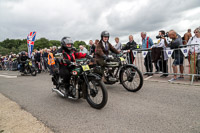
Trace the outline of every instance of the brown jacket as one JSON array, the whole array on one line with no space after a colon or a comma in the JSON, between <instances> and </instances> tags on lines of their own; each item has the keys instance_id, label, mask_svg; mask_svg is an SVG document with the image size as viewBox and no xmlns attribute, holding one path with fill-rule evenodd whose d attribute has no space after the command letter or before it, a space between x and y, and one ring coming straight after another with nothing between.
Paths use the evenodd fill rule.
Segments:
<instances>
[{"instance_id":1,"label":"brown jacket","mask_svg":"<svg viewBox=\"0 0 200 133\"><path fill-rule=\"evenodd\" d=\"M107 55L106 56L110 53L108 52L111 51L114 53L119 54L120 52L115 49L109 42L108 45L109 43L108 50L105 49L103 45L102 41L101 41L97 44L95 53L95 57L98 61L98 59L103 59L103 55Z\"/></svg>"}]
</instances>

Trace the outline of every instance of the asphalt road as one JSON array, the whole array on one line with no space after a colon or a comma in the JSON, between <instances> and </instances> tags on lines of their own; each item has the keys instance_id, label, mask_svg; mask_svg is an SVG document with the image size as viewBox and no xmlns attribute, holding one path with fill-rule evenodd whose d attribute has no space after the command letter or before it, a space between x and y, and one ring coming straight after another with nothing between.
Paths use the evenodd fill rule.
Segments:
<instances>
[{"instance_id":1,"label":"asphalt road","mask_svg":"<svg viewBox=\"0 0 200 133\"><path fill-rule=\"evenodd\" d=\"M182 85L145 81L142 89L136 93L128 92L123 87L118 84L107 86L108 94L108 103L103 109L97 110L90 107L86 100L82 99L76 101L62 98L51 91L52 84L50 75L46 74L40 74L35 77L31 76L20 76L16 77L16 75L20 75L16 72L7 72L0 71L0 93L1 93L19 104L22 108L26 110L45 124L55 132L76 133L129 133L200 133L200 87L198 86Z\"/></svg>"}]
</instances>

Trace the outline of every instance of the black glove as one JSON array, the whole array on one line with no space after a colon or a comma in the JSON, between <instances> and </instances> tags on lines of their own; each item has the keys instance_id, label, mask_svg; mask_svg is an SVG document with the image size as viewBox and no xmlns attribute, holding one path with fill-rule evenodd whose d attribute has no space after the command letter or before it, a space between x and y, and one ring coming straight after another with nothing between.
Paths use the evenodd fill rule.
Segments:
<instances>
[{"instance_id":1,"label":"black glove","mask_svg":"<svg viewBox=\"0 0 200 133\"><path fill-rule=\"evenodd\" d=\"M110 58L105 55L103 57L106 62L110 62Z\"/></svg>"},{"instance_id":2,"label":"black glove","mask_svg":"<svg viewBox=\"0 0 200 133\"><path fill-rule=\"evenodd\" d=\"M86 53L86 58L90 59L92 63L93 61L94 63L94 59L90 56L87 54Z\"/></svg>"},{"instance_id":3,"label":"black glove","mask_svg":"<svg viewBox=\"0 0 200 133\"><path fill-rule=\"evenodd\" d=\"M70 65L71 63L71 61L67 59L62 59L62 62L65 64Z\"/></svg>"}]
</instances>

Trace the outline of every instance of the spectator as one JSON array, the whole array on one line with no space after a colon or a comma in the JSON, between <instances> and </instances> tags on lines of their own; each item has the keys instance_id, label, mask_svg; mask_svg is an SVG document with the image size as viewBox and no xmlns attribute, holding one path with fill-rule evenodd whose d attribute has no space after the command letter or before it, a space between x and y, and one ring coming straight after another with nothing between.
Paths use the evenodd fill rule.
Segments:
<instances>
[{"instance_id":1,"label":"spectator","mask_svg":"<svg viewBox=\"0 0 200 133\"><path fill-rule=\"evenodd\" d=\"M153 74L152 75L153 69L153 67L151 59L151 52L149 51L146 56L145 58L145 62L144 63L146 68L146 72L148 72L143 75L145 75L152 76ZM151 38L146 36L147 35L146 32L141 32L142 44L142 49L148 49L152 47L153 46L153 42Z\"/></svg>"},{"instance_id":2,"label":"spectator","mask_svg":"<svg viewBox=\"0 0 200 133\"><path fill-rule=\"evenodd\" d=\"M96 38L94 45L95 43L95 48L99 42L98 38L97 40Z\"/></svg>"},{"instance_id":3,"label":"spectator","mask_svg":"<svg viewBox=\"0 0 200 133\"><path fill-rule=\"evenodd\" d=\"M53 52L53 48L51 47L50 46L50 51Z\"/></svg>"},{"instance_id":4,"label":"spectator","mask_svg":"<svg viewBox=\"0 0 200 133\"><path fill-rule=\"evenodd\" d=\"M83 46L81 45L79 46L80 50L81 53L85 53L88 54L88 50Z\"/></svg>"},{"instance_id":5,"label":"spectator","mask_svg":"<svg viewBox=\"0 0 200 133\"><path fill-rule=\"evenodd\" d=\"M40 51L37 51L37 53L35 53L35 57L36 67L38 71L38 73L41 73L41 68L40 64L41 60L40 55Z\"/></svg>"},{"instance_id":6,"label":"spectator","mask_svg":"<svg viewBox=\"0 0 200 133\"><path fill-rule=\"evenodd\" d=\"M116 45L113 47L120 52L122 48L122 45L119 41L119 37L116 37L115 39Z\"/></svg>"},{"instance_id":7,"label":"spectator","mask_svg":"<svg viewBox=\"0 0 200 133\"><path fill-rule=\"evenodd\" d=\"M174 77L169 80L169 82L172 82L176 80L177 79L177 74L176 76L177 71L177 67L179 64L180 72L180 73L183 74L184 67L183 66L184 56L181 51L182 50L178 49L181 44L182 46L182 40L181 36L177 34L174 30L170 30L168 35L170 39L171 37L172 41L173 42L167 43L167 42L165 37L163 37L161 38L165 40L165 45L166 47L170 47L171 49L175 49L172 55L172 57L174 60L172 67L173 67L173 72L175 73ZM183 79L184 77L182 76L184 75L180 75L180 77L178 77L178 79Z\"/></svg>"},{"instance_id":8,"label":"spectator","mask_svg":"<svg viewBox=\"0 0 200 133\"><path fill-rule=\"evenodd\" d=\"M197 73L195 72L200 73L200 62L198 58L198 55L200 55L200 27L199 27L195 29L194 32L195 36L191 37L188 42L187 45L195 44L199 44L198 45L194 45L190 47L189 52L189 57L190 61L189 59L190 67L190 73L195 74ZM190 75L190 81L192 77ZM197 65L197 69L196 67Z\"/></svg>"},{"instance_id":9,"label":"spectator","mask_svg":"<svg viewBox=\"0 0 200 133\"><path fill-rule=\"evenodd\" d=\"M48 64L48 55L47 48L45 48L43 54L44 64L45 70L47 70Z\"/></svg>"},{"instance_id":10,"label":"spectator","mask_svg":"<svg viewBox=\"0 0 200 133\"><path fill-rule=\"evenodd\" d=\"M158 68L158 70L161 70L164 74L159 77L166 77L169 75L165 73L168 73L168 57L166 52L166 48L165 44L164 39L160 38L158 42L160 42L156 45L151 46L154 47L159 48L163 48L161 52L161 61L156 62L156 64L155 64ZM163 37L165 35L165 31L164 30L160 30L162 31L159 31L159 37ZM167 43L168 43L168 42L166 39Z\"/></svg>"},{"instance_id":11,"label":"spectator","mask_svg":"<svg viewBox=\"0 0 200 133\"><path fill-rule=\"evenodd\" d=\"M48 64L50 68L50 75L53 75L53 71L55 67L55 62L54 58L53 53L51 53L50 49L47 50L48 54Z\"/></svg>"},{"instance_id":12,"label":"spectator","mask_svg":"<svg viewBox=\"0 0 200 133\"><path fill-rule=\"evenodd\" d=\"M188 29L188 32L184 34L184 39L183 44L186 45L191 37L192 37L191 30L192 29Z\"/></svg>"},{"instance_id":13,"label":"spectator","mask_svg":"<svg viewBox=\"0 0 200 133\"><path fill-rule=\"evenodd\" d=\"M0 54L0 70L3 70L3 58Z\"/></svg>"},{"instance_id":14,"label":"spectator","mask_svg":"<svg viewBox=\"0 0 200 133\"><path fill-rule=\"evenodd\" d=\"M53 51L52 52L54 57L57 52L57 47L55 46L53 46Z\"/></svg>"},{"instance_id":15,"label":"spectator","mask_svg":"<svg viewBox=\"0 0 200 133\"><path fill-rule=\"evenodd\" d=\"M134 62L135 57L134 56L132 50L136 49L137 47L137 45L135 41L134 40L132 35L129 36L129 42L125 45L126 46L121 49L123 50L127 50L128 54L128 62L131 64L135 63Z\"/></svg>"},{"instance_id":16,"label":"spectator","mask_svg":"<svg viewBox=\"0 0 200 133\"><path fill-rule=\"evenodd\" d=\"M32 52L31 57L32 62L32 66L35 67L35 52Z\"/></svg>"},{"instance_id":17,"label":"spectator","mask_svg":"<svg viewBox=\"0 0 200 133\"><path fill-rule=\"evenodd\" d=\"M89 54L93 56L94 56L95 52L95 45L94 45L92 40L89 41L90 46L90 50Z\"/></svg>"}]
</instances>

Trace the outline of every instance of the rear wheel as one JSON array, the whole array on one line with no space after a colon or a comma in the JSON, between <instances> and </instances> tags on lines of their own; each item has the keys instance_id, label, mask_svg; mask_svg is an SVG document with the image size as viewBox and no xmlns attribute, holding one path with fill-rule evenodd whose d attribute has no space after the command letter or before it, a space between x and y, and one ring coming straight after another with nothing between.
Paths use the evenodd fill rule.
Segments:
<instances>
[{"instance_id":1,"label":"rear wheel","mask_svg":"<svg viewBox=\"0 0 200 133\"><path fill-rule=\"evenodd\" d=\"M89 80L89 84L91 89L90 90L87 86L87 94L86 99L88 103L89 103L91 107L98 109L100 109L104 107L106 105L108 97L107 90L104 84L101 80L97 81L93 80Z\"/></svg>"},{"instance_id":2,"label":"rear wheel","mask_svg":"<svg viewBox=\"0 0 200 133\"><path fill-rule=\"evenodd\" d=\"M127 67L121 70L120 79L121 83L125 89L132 92L136 92L140 90L142 88L143 84L143 77L141 72L136 68L131 66L127 66Z\"/></svg>"}]
</instances>

